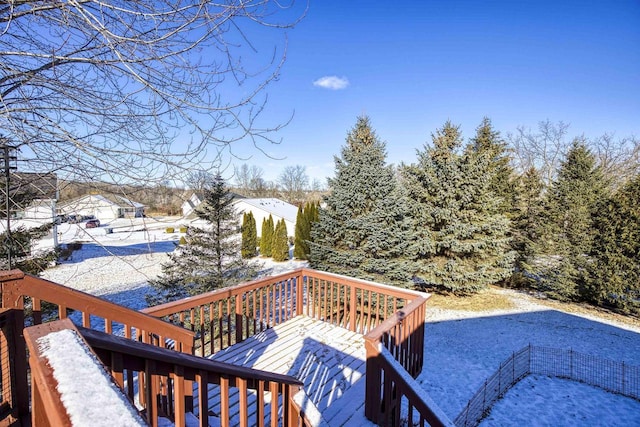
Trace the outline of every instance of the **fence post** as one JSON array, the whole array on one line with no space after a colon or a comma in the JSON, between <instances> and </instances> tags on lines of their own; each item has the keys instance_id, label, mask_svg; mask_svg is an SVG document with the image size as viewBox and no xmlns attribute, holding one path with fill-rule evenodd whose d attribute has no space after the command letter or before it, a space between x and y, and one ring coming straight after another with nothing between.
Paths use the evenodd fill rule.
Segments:
<instances>
[{"instance_id":1,"label":"fence post","mask_svg":"<svg viewBox=\"0 0 640 427\"><path fill-rule=\"evenodd\" d=\"M623 360L622 365L622 394L625 395L626 395L625 391L625 364Z\"/></svg>"},{"instance_id":2,"label":"fence post","mask_svg":"<svg viewBox=\"0 0 640 427\"><path fill-rule=\"evenodd\" d=\"M573 364L573 351L571 348L569 352L570 354L570 378L572 379L574 378L573 373L574 369Z\"/></svg>"}]
</instances>

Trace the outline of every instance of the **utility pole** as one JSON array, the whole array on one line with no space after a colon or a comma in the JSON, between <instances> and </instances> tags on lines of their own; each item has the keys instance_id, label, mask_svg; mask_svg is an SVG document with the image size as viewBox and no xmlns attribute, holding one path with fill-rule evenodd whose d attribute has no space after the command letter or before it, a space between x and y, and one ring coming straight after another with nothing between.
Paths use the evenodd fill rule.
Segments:
<instances>
[{"instance_id":1,"label":"utility pole","mask_svg":"<svg viewBox=\"0 0 640 427\"><path fill-rule=\"evenodd\" d=\"M15 165L17 161L17 157L15 154L16 147L8 144L6 138L0 136L0 149L2 152L3 165L5 180L5 205L6 221L5 244L7 249L8 267L10 271L13 267L13 262L12 258L13 250L13 242L11 234L10 213L11 204L10 189L10 180L11 172L18 169Z\"/></svg>"}]
</instances>

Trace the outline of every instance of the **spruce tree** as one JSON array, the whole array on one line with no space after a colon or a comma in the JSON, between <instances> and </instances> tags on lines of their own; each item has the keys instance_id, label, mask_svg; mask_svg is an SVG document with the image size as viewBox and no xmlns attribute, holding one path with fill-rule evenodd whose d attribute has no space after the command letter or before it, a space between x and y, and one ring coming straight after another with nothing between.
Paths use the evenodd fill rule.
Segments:
<instances>
[{"instance_id":1,"label":"spruce tree","mask_svg":"<svg viewBox=\"0 0 640 427\"><path fill-rule=\"evenodd\" d=\"M296 259L307 259L309 251L308 242L310 239L310 230L311 226L309 220L309 211L311 205L308 202L305 207L300 206L297 213L295 229L294 253L293 254Z\"/></svg>"},{"instance_id":2,"label":"spruce tree","mask_svg":"<svg viewBox=\"0 0 640 427\"><path fill-rule=\"evenodd\" d=\"M514 254L511 250L509 238L509 221L500 209L501 198L495 196L490 187L495 173L487 157L468 148L461 154L463 141L458 127L448 122L432 136L433 145L418 152L418 164L403 167L403 177L411 202L411 211L414 222L410 253L414 256L416 280L427 288L458 293L475 292L509 277L513 269Z\"/></svg>"},{"instance_id":3,"label":"spruce tree","mask_svg":"<svg viewBox=\"0 0 640 427\"><path fill-rule=\"evenodd\" d=\"M640 315L640 175L637 175L613 196L600 205L595 216L594 224L597 232L592 249L592 261L587 266L589 273L584 293L584 297L590 302L599 305L604 305L636 316Z\"/></svg>"},{"instance_id":4,"label":"spruce tree","mask_svg":"<svg viewBox=\"0 0 640 427\"><path fill-rule=\"evenodd\" d=\"M272 245L274 230L274 224L273 219L271 215L269 215L268 219L263 219L262 227L261 231L260 248L260 252L262 256L267 257L272 257Z\"/></svg>"},{"instance_id":5,"label":"spruce tree","mask_svg":"<svg viewBox=\"0 0 640 427\"><path fill-rule=\"evenodd\" d=\"M380 282L405 286L409 285L411 276L406 250L410 233L410 222L407 216L406 200L396 178L394 169L386 163L386 152L385 145L374 132L367 117L359 117L356 124L347 135L346 144L342 147L341 156L335 158L335 177L329 180L330 194L325 197L325 206L320 210L319 220L312 225L310 248L310 265L317 269Z\"/></svg>"},{"instance_id":6,"label":"spruce tree","mask_svg":"<svg viewBox=\"0 0 640 427\"><path fill-rule=\"evenodd\" d=\"M205 227L190 226L185 237L186 244L179 246L169 255L170 261L162 265L162 275L156 280L150 282L156 291L156 295L151 295L147 298L150 305L195 295L235 284L251 278L253 273L249 265L241 256L241 242L236 211L232 203L233 199L226 186L222 177L217 173L204 191L205 195L203 202L195 209L197 217L207 222Z\"/></svg>"},{"instance_id":7,"label":"spruce tree","mask_svg":"<svg viewBox=\"0 0 640 427\"><path fill-rule=\"evenodd\" d=\"M251 258L256 255L257 239L257 233L256 222L252 212L250 211L243 214L242 235L242 258Z\"/></svg>"},{"instance_id":8,"label":"spruce tree","mask_svg":"<svg viewBox=\"0 0 640 427\"><path fill-rule=\"evenodd\" d=\"M273 234L272 247L272 257L274 261L281 262L289 259L289 251L287 231L286 224L284 219L280 219L277 224L275 230Z\"/></svg>"},{"instance_id":9,"label":"spruce tree","mask_svg":"<svg viewBox=\"0 0 640 427\"><path fill-rule=\"evenodd\" d=\"M507 144L502 138L499 132L494 129L489 118L485 117L479 126L476 130L476 134L467 146L467 150L478 156L482 156L486 157L487 166L490 178L488 185L488 189L492 192L494 196L500 198L500 202L498 206L500 212L510 217L513 212L513 208L512 203L515 196L515 175L513 169L510 165L510 158L508 154Z\"/></svg>"},{"instance_id":10,"label":"spruce tree","mask_svg":"<svg viewBox=\"0 0 640 427\"><path fill-rule=\"evenodd\" d=\"M515 270L514 274L510 279L510 285L517 287L536 287L536 269L534 263L540 254L540 247L543 237L544 209L543 183L539 171L532 167L517 179L517 188L514 206L512 227L513 233L512 246L516 252Z\"/></svg>"},{"instance_id":11,"label":"spruce tree","mask_svg":"<svg viewBox=\"0 0 640 427\"><path fill-rule=\"evenodd\" d=\"M560 167L557 179L553 182L549 193L546 214L545 244L543 249L546 255L544 267L540 270L540 275L543 279L543 289L553 298L581 300L581 289L585 283L584 273L596 234L594 226L594 216L599 205L606 195L606 184L601 170L596 164L595 157L587 148L583 141L574 140L570 149Z\"/></svg>"}]
</instances>

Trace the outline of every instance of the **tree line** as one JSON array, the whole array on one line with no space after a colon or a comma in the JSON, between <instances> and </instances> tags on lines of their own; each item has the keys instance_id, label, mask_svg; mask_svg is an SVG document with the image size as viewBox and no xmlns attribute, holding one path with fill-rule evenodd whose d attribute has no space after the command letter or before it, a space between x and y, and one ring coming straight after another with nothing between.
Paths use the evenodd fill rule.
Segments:
<instances>
[{"instance_id":1,"label":"tree line","mask_svg":"<svg viewBox=\"0 0 640 427\"><path fill-rule=\"evenodd\" d=\"M368 117L360 117L348 134L340 156L335 158L335 176L329 179L330 190L311 229L309 260L313 268L396 285L457 294L473 293L494 284L539 290L553 298L586 302L636 314L640 313L640 177L637 160L637 143L625 152L592 150L584 138L576 138L566 145L567 151L539 160L534 157L534 145L514 145L514 141L524 143L526 134L521 130L507 142L485 117L474 136L465 142L458 127L449 121L432 134L431 142L418 151L416 162L395 167L386 163L386 146L374 132ZM546 121L540 126L548 131L552 126Z\"/></svg>"}]
</instances>

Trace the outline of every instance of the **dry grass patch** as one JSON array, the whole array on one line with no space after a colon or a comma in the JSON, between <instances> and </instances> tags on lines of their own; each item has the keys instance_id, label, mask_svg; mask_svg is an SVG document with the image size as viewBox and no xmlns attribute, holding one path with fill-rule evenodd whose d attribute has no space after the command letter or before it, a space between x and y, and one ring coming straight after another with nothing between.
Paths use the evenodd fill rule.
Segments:
<instances>
[{"instance_id":1,"label":"dry grass patch","mask_svg":"<svg viewBox=\"0 0 640 427\"><path fill-rule=\"evenodd\" d=\"M475 294L463 297L452 295L433 294L428 303L429 306L436 307L443 309L466 311L476 311L499 310L510 309L514 307L509 297L501 294L492 287Z\"/></svg>"},{"instance_id":2,"label":"dry grass patch","mask_svg":"<svg viewBox=\"0 0 640 427\"><path fill-rule=\"evenodd\" d=\"M592 306L586 304L582 304L563 302L547 299L536 299L536 302L557 310L580 315L587 315L600 318L605 320L617 322L640 328L640 318L628 315L619 314L606 309Z\"/></svg>"}]
</instances>

